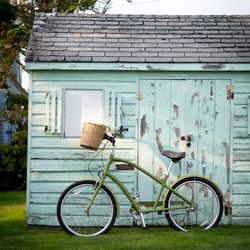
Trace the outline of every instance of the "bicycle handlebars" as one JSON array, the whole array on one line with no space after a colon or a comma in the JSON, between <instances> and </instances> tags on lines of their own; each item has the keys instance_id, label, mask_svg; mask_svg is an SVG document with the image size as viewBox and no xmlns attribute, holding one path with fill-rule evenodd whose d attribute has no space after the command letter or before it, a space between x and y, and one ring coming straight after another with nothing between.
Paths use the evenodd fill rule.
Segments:
<instances>
[{"instance_id":1,"label":"bicycle handlebars","mask_svg":"<svg viewBox=\"0 0 250 250\"><path fill-rule=\"evenodd\" d=\"M103 140L105 139L111 142L114 147L115 144L115 139L118 135L122 137L123 137L123 133L121 132L125 132L128 131L128 128L125 128L121 125L120 127L116 129L112 135L113 136L109 136L106 132L105 135L104 133Z\"/></svg>"}]
</instances>

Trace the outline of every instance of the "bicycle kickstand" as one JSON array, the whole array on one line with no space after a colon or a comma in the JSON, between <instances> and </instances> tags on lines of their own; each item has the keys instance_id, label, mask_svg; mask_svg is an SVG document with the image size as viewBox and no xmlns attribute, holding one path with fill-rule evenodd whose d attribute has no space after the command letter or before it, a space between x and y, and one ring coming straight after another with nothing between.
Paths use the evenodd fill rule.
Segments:
<instances>
[{"instance_id":1,"label":"bicycle kickstand","mask_svg":"<svg viewBox=\"0 0 250 250\"><path fill-rule=\"evenodd\" d=\"M142 222L142 228L145 229L147 228L144 217L144 215L141 211L140 214L140 215Z\"/></svg>"}]
</instances>

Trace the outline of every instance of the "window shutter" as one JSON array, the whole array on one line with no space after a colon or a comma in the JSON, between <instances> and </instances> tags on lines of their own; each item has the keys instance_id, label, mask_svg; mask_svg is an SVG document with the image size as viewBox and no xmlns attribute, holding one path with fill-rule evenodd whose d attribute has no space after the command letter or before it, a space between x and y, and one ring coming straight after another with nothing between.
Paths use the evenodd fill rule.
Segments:
<instances>
[{"instance_id":1,"label":"window shutter","mask_svg":"<svg viewBox=\"0 0 250 250\"><path fill-rule=\"evenodd\" d=\"M46 133L57 134L61 134L62 129L61 128L62 122L61 124L62 114L62 92L60 91L50 91L52 92L47 92L46 96L45 105L45 131Z\"/></svg>"}]
</instances>

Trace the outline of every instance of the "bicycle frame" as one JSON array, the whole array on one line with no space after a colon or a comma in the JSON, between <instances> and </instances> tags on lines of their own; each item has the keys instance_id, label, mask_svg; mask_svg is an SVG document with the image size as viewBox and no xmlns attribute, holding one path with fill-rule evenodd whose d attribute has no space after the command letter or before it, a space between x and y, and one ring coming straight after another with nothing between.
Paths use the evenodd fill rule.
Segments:
<instances>
[{"instance_id":1,"label":"bicycle frame","mask_svg":"<svg viewBox=\"0 0 250 250\"><path fill-rule=\"evenodd\" d=\"M162 207L161 208L157 208L158 205L162 194L164 189L165 188L171 191L181 199L187 203L189 205L171 208L171 211L172 210L176 210L186 208L192 208L192 202L188 200L183 196L166 184L167 181L169 177L169 173L172 166L173 162L170 163L167 173L163 179L160 179L156 177L149 172L138 165L128 160L120 158L115 157L111 154L106 165L105 165L103 173L101 177L98 181L97 183L97 187L89 204L86 209L89 210L95 199L95 198L104 182L105 182L105 178L108 177L118 185L125 195L130 202L132 206L139 215L142 212L139 206L139 203L134 200L134 199L128 190L122 182L108 170L113 163L118 162L120 162L125 163L137 169L152 179L156 182L161 186L160 190L158 192L157 197L152 208L143 210L143 213L160 212L165 211L169 211L170 209L168 208L164 208L164 203L162 203Z\"/></svg>"}]
</instances>

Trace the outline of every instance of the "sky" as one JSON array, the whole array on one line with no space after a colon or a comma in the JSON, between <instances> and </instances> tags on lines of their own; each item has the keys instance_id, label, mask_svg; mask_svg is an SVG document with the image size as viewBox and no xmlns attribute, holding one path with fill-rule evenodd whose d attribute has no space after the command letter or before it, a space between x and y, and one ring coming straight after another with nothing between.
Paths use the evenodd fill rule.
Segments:
<instances>
[{"instance_id":1,"label":"sky","mask_svg":"<svg viewBox=\"0 0 250 250\"><path fill-rule=\"evenodd\" d=\"M229 15L236 14L250 14L250 0L132 0L132 3L129 3L125 0L112 0L112 8L107 13L132 14L155 14L178 15L201 15L225 14Z\"/></svg>"}]
</instances>

